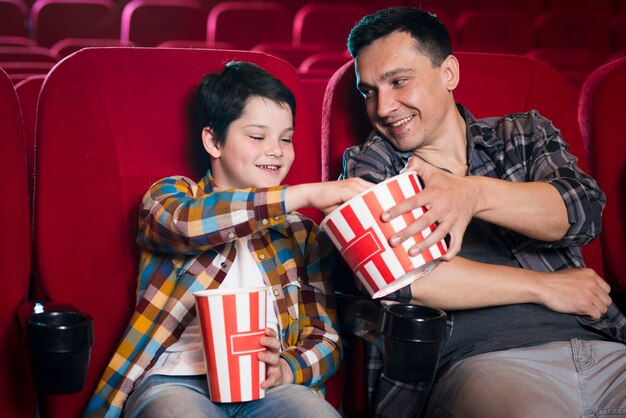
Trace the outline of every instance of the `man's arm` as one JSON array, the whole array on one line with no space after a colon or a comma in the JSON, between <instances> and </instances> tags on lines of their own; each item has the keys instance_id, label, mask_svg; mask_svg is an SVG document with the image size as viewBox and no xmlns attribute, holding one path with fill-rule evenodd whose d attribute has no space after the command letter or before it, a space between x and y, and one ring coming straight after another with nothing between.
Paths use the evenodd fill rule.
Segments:
<instances>
[{"instance_id":1,"label":"man's arm","mask_svg":"<svg viewBox=\"0 0 626 418\"><path fill-rule=\"evenodd\" d=\"M583 315L596 319L606 311L611 302L609 285L591 269L567 269L555 272L538 272L526 269L481 263L455 256L451 261L443 262L431 272L411 284L411 292L414 300L420 304L454 310L524 303L533 303L543 305L550 309L558 312Z\"/></svg>"},{"instance_id":2,"label":"man's arm","mask_svg":"<svg viewBox=\"0 0 626 418\"><path fill-rule=\"evenodd\" d=\"M411 159L407 168L416 170L425 183L424 191L396 208L391 208L389 218L395 217L414 206L426 206L429 211L428 216L407 228L391 245L396 245L434 221L438 223L435 232L412 250L411 254L417 253L450 233L452 246L445 259L449 259L458 252L467 225L474 216L537 240L537 245L548 246L582 246L600 234L601 227L601 216L606 198L594 179L578 168L577 159L568 152L569 146L549 120L533 111L514 119L515 123L502 123L498 134L507 139L504 143L505 151L492 157L495 170L486 177L468 177L447 173L415 158Z\"/></svg>"}]
</instances>

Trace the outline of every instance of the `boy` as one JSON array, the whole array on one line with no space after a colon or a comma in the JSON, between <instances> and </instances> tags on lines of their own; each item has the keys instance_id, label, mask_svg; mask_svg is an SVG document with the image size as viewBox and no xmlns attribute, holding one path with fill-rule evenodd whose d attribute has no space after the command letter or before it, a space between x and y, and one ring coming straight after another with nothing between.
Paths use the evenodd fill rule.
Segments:
<instances>
[{"instance_id":1,"label":"boy","mask_svg":"<svg viewBox=\"0 0 626 418\"><path fill-rule=\"evenodd\" d=\"M257 416L339 416L333 407L323 400L324 381L336 371L341 357L341 341L335 327L335 308L327 278L332 264L332 246L311 220L291 211L307 206L329 211L371 185L361 179L280 187L294 160L292 139L295 116L295 98L279 80L251 63L232 62L220 73L209 74L200 81L197 97L203 130L202 141L211 161L209 173L198 183L184 177L169 177L155 183L145 195L140 213L138 242L141 248L137 306L129 326L86 411L86 416L162 417ZM257 356L267 364L267 376L261 387L266 390L266 398L251 402L215 404L209 400L198 321L195 314L193 292L204 289L259 286L268 286L268 328L259 343L268 349Z\"/></svg>"}]
</instances>

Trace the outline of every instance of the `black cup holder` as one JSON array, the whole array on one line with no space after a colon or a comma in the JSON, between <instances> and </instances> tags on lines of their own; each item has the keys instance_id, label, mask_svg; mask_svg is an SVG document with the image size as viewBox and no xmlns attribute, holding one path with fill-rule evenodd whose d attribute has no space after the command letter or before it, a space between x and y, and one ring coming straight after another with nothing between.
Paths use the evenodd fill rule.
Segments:
<instances>
[{"instance_id":1,"label":"black cup holder","mask_svg":"<svg viewBox=\"0 0 626 418\"><path fill-rule=\"evenodd\" d=\"M70 311L46 312L30 314L26 323L26 344L30 351L36 388L40 394L65 394L79 392L83 388L89 364L91 351L94 341L94 334L93 319L88 315L83 313Z\"/></svg>"}]
</instances>

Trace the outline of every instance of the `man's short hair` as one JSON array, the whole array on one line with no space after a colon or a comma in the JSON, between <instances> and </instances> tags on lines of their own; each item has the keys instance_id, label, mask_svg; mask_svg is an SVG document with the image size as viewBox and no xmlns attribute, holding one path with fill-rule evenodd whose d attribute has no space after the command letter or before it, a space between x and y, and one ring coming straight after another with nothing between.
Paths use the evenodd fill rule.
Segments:
<instances>
[{"instance_id":1,"label":"man's short hair","mask_svg":"<svg viewBox=\"0 0 626 418\"><path fill-rule=\"evenodd\" d=\"M350 32L347 44L351 57L356 58L363 49L377 40L394 32L408 32L416 41L416 47L418 52L428 57L435 66L439 66L452 52L450 39L447 29L434 15L418 8L402 7L394 7L381 10L362 18Z\"/></svg>"},{"instance_id":2,"label":"man's short hair","mask_svg":"<svg viewBox=\"0 0 626 418\"><path fill-rule=\"evenodd\" d=\"M232 122L240 117L250 97L259 97L270 100L281 105L289 105L295 125L296 104L294 95L282 82L265 70L251 63L234 61L227 64L221 73L209 73L200 80L197 90L197 102L200 122L202 127L207 127L212 130L215 140L220 144L224 143L228 128Z\"/></svg>"}]
</instances>

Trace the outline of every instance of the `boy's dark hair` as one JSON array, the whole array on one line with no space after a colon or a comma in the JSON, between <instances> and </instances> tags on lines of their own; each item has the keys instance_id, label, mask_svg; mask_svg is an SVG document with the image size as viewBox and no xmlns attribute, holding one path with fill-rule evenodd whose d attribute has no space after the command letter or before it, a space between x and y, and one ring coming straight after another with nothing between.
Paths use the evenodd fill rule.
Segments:
<instances>
[{"instance_id":1,"label":"boy's dark hair","mask_svg":"<svg viewBox=\"0 0 626 418\"><path fill-rule=\"evenodd\" d=\"M432 14L418 8L400 7L394 7L387 9L381 10L364 17L354 26L349 35L347 44L349 52L353 58L357 57L363 48L368 46L378 39L397 31L409 33L416 41L416 47L418 52L428 57L435 66L439 66L452 52L449 34L444 25Z\"/></svg>"},{"instance_id":2,"label":"boy's dark hair","mask_svg":"<svg viewBox=\"0 0 626 418\"><path fill-rule=\"evenodd\" d=\"M199 83L197 91L197 99L199 118L202 128L207 127L211 129L217 143L223 145L228 128L232 122L241 116L248 99L255 96L271 100L279 104L289 106L295 123L296 104L294 95L282 82L263 69L251 63L234 61L227 64L221 73L210 73L203 76Z\"/></svg>"}]
</instances>

